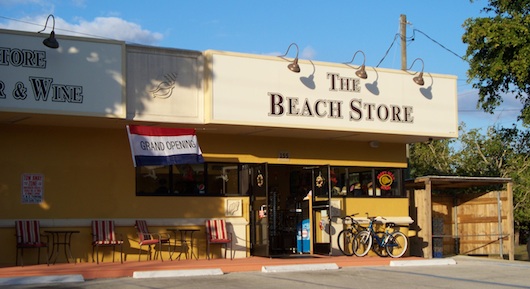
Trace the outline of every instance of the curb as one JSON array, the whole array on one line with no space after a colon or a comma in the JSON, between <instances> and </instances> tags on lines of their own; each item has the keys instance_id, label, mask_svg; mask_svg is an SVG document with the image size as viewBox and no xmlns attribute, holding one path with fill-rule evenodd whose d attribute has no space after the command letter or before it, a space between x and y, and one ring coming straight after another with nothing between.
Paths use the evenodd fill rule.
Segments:
<instances>
[{"instance_id":1,"label":"curb","mask_svg":"<svg viewBox=\"0 0 530 289\"><path fill-rule=\"evenodd\" d=\"M39 276L13 277L5 278L0 278L0 286L11 285L22 285L35 284L56 283L79 282L83 282L85 281L82 275L78 274L73 275L61 275Z\"/></svg>"},{"instance_id":2,"label":"curb","mask_svg":"<svg viewBox=\"0 0 530 289\"><path fill-rule=\"evenodd\" d=\"M334 270L339 269L338 265L334 263L323 263L321 264L311 264L291 265L269 266L263 266L261 272L267 273L280 272L292 272L305 271L328 270Z\"/></svg>"},{"instance_id":3,"label":"curb","mask_svg":"<svg viewBox=\"0 0 530 289\"><path fill-rule=\"evenodd\" d=\"M390 261L390 266L425 266L446 265L455 265L456 263L457 262L453 259L448 258L450 259L436 259L420 260L400 261Z\"/></svg>"},{"instance_id":4,"label":"curb","mask_svg":"<svg viewBox=\"0 0 530 289\"><path fill-rule=\"evenodd\" d=\"M167 270L145 271L137 271L133 272L133 278L150 278L173 277L183 277L200 276L223 275L223 271L219 268L214 269L206 269L184 270Z\"/></svg>"}]
</instances>

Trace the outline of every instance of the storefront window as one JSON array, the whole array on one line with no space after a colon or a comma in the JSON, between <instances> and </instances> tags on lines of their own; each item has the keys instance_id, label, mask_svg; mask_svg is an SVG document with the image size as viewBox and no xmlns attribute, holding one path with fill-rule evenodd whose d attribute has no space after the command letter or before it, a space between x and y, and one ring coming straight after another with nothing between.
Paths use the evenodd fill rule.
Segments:
<instances>
[{"instance_id":1,"label":"storefront window","mask_svg":"<svg viewBox=\"0 0 530 289\"><path fill-rule=\"evenodd\" d=\"M402 196L401 181L401 170L397 169L384 169L380 170L375 170L376 188L376 192L379 191L381 196L388 196L393 197Z\"/></svg>"},{"instance_id":2,"label":"storefront window","mask_svg":"<svg viewBox=\"0 0 530 289\"><path fill-rule=\"evenodd\" d=\"M378 169L355 167L333 167L331 173L332 177L333 189L332 196L359 197L404 197L404 191L401 187L402 170L393 168L391 169Z\"/></svg>"},{"instance_id":3,"label":"storefront window","mask_svg":"<svg viewBox=\"0 0 530 289\"><path fill-rule=\"evenodd\" d=\"M148 166L136 168L136 195L141 196L233 196L248 195L250 191L251 174L251 164L223 163L205 163L203 164L190 164L166 166ZM315 197L326 197L331 186L331 196L336 197L405 197L402 179L402 169L390 168L332 167L328 177L327 167L321 167L309 173L313 175L314 182L313 186ZM306 194L311 188L308 184L299 187L289 188L293 191L303 190Z\"/></svg>"},{"instance_id":4,"label":"storefront window","mask_svg":"<svg viewBox=\"0 0 530 289\"><path fill-rule=\"evenodd\" d=\"M209 163L207 166L207 186L208 194L220 196L229 195L244 195L248 194L249 188L249 166L247 165L228 163Z\"/></svg>"},{"instance_id":5,"label":"storefront window","mask_svg":"<svg viewBox=\"0 0 530 289\"><path fill-rule=\"evenodd\" d=\"M166 166L148 166L136 168L136 194L140 196L211 196L244 195L248 193L249 183L249 170L247 165L236 164L232 163L205 163L203 164L189 164Z\"/></svg>"}]
</instances>

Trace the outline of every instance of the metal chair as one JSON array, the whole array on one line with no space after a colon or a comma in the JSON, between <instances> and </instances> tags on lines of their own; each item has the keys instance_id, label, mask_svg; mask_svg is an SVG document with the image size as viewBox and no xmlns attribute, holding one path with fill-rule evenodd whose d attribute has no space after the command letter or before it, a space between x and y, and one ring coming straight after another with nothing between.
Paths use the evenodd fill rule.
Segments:
<instances>
[{"instance_id":1,"label":"metal chair","mask_svg":"<svg viewBox=\"0 0 530 289\"><path fill-rule=\"evenodd\" d=\"M116 246L120 246L120 255L121 263L123 263L123 239L118 240L116 237L114 221L110 220L93 220L92 223L92 233L93 237L92 244L92 260L94 263L94 248L96 251L96 255L99 256L99 247L113 247L113 263L114 261L115 250ZM96 258L98 265L99 263L99 258Z\"/></svg>"},{"instance_id":2,"label":"metal chair","mask_svg":"<svg viewBox=\"0 0 530 289\"><path fill-rule=\"evenodd\" d=\"M25 248L29 248L38 249L37 264L40 264L40 249L44 247L47 249L46 260L49 267L49 249L48 245L49 239L47 236L47 242L41 241L40 226L40 222L37 220L15 220L16 235L16 239L17 243L16 246L17 250L16 255L16 265L18 265L19 251L21 256L21 266L23 266L23 253Z\"/></svg>"},{"instance_id":3,"label":"metal chair","mask_svg":"<svg viewBox=\"0 0 530 289\"><path fill-rule=\"evenodd\" d=\"M230 256L233 260L232 239L232 233L227 231L226 224L225 220L221 219L211 219L206 221L206 229L207 251L207 258L210 259L210 255L211 253L210 248L212 244L219 244L225 247L225 252L224 256L226 260L226 254L228 250L228 245L230 245Z\"/></svg>"},{"instance_id":4,"label":"metal chair","mask_svg":"<svg viewBox=\"0 0 530 289\"><path fill-rule=\"evenodd\" d=\"M163 262L163 258L161 254L162 248L162 244L168 244L168 254L171 254L169 245L170 241L170 237L169 233L150 233L147 224L146 220L136 220L135 225L138 234L139 240L139 255L138 260L140 261L141 256L142 252L142 246L148 246L148 254L149 252L148 260L151 260L151 246L154 245L158 245L158 249L155 253L155 259L158 254Z\"/></svg>"}]
</instances>

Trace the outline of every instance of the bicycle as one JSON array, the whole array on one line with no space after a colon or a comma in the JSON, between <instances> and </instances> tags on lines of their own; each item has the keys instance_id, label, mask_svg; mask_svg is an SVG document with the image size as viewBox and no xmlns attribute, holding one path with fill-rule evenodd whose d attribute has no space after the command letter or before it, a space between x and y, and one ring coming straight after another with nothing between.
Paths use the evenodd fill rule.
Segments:
<instances>
[{"instance_id":1,"label":"bicycle","mask_svg":"<svg viewBox=\"0 0 530 289\"><path fill-rule=\"evenodd\" d=\"M361 226L353 217L359 214L357 213L340 218L344 221L342 222L348 226L340 232L337 237L337 242L339 249L344 255L349 256L354 255L354 237L359 231L367 229Z\"/></svg>"},{"instance_id":2,"label":"bicycle","mask_svg":"<svg viewBox=\"0 0 530 289\"><path fill-rule=\"evenodd\" d=\"M399 231L391 231L391 229L395 227L395 223L391 222L385 223L385 231L381 232L376 232L374 229L374 223L377 217L369 217L367 213L367 217L369 220L368 228L357 233L354 237L353 241L355 250L353 251L356 256L362 257L366 255L371 248L378 255L384 257L389 255L394 258L398 258L404 255L408 247L408 239L405 234Z\"/></svg>"}]
</instances>

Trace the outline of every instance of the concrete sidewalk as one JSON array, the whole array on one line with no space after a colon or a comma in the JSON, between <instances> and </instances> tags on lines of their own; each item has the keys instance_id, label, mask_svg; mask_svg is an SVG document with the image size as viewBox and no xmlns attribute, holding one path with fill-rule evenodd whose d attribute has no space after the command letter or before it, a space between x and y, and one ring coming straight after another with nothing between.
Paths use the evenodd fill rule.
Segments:
<instances>
[{"instance_id":1,"label":"concrete sidewalk","mask_svg":"<svg viewBox=\"0 0 530 289\"><path fill-rule=\"evenodd\" d=\"M236 272L261 271L264 266L274 266L324 264L335 264L339 267L366 266L389 266L391 261L396 259L367 256L363 257L303 255L286 258L277 258L255 257L242 258L231 260L228 259L164 261L127 261L122 264L118 263L107 262L98 264L94 263L79 263L75 264L69 263L58 264L47 266L46 264L42 265L13 266L0 268L0 278L73 275L80 275L85 279L110 278L132 277L135 272L145 271L180 270L204 270L219 269L225 273ZM422 258L414 257L403 257L398 260L423 260Z\"/></svg>"}]
</instances>

